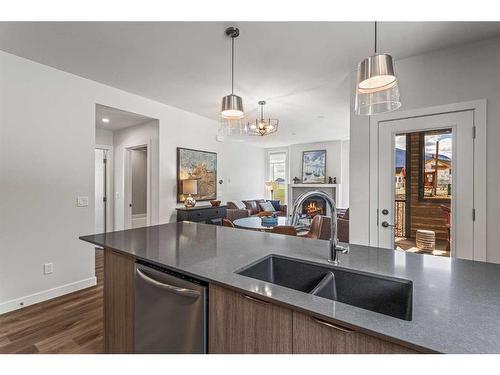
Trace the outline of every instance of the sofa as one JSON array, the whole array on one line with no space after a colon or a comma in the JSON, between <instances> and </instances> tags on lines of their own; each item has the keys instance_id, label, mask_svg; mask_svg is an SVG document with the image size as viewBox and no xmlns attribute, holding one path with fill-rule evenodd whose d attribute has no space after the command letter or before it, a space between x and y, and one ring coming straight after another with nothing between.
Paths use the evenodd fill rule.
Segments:
<instances>
[{"instance_id":1,"label":"sofa","mask_svg":"<svg viewBox=\"0 0 500 375\"><path fill-rule=\"evenodd\" d=\"M259 199L253 199L251 200L235 201L231 201L227 202L227 219L233 221L237 219L247 217L254 216L258 216L264 212L259 204L271 200ZM275 211L273 212L280 216L287 216L287 206L282 204L277 201L274 201ZM242 207L244 204L244 208Z\"/></svg>"}]
</instances>

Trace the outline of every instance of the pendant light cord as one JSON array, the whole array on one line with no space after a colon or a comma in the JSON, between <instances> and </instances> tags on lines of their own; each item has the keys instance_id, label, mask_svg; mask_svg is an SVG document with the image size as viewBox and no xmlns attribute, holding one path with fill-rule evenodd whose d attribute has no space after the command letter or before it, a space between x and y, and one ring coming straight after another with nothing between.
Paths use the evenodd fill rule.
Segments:
<instances>
[{"instance_id":1,"label":"pendant light cord","mask_svg":"<svg viewBox=\"0 0 500 375\"><path fill-rule=\"evenodd\" d=\"M231 52L231 93L233 96L234 92L234 36L232 36L231 39L232 43Z\"/></svg>"},{"instance_id":2,"label":"pendant light cord","mask_svg":"<svg viewBox=\"0 0 500 375\"><path fill-rule=\"evenodd\" d=\"M261 121L263 121L263 106L265 105L261 104Z\"/></svg>"},{"instance_id":3,"label":"pendant light cord","mask_svg":"<svg viewBox=\"0 0 500 375\"><path fill-rule=\"evenodd\" d=\"M374 42L375 49L374 53L376 56L377 52L377 21L375 21L374 24L374 28L375 44Z\"/></svg>"}]
</instances>

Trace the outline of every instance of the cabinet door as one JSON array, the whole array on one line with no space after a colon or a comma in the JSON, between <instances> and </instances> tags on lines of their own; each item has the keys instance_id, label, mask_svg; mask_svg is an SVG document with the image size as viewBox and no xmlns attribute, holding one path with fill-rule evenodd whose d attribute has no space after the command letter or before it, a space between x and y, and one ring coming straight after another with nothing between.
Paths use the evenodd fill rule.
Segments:
<instances>
[{"instance_id":1,"label":"cabinet door","mask_svg":"<svg viewBox=\"0 0 500 375\"><path fill-rule=\"evenodd\" d=\"M258 299L211 284L209 288L209 353L267 353L271 354L292 353L292 311Z\"/></svg>"},{"instance_id":2,"label":"cabinet door","mask_svg":"<svg viewBox=\"0 0 500 375\"><path fill-rule=\"evenodd\" d=\"M135 259L130 256L126 256L109 249L105 249L104 282L104 345L106 353L133 353L134 313L134 269Z\"/></svg>"},{"instance_id":3,"label":"cabinet door","mask_svg":"<svg viewBox=\"0 0 500 375\"><path fill-rule=\"evenodd\" d=\"M293 311L293 353L306 354L416 354L417 352L411 349L383 340L361 333L300 313Z\"/></svg>"}]
</instances>

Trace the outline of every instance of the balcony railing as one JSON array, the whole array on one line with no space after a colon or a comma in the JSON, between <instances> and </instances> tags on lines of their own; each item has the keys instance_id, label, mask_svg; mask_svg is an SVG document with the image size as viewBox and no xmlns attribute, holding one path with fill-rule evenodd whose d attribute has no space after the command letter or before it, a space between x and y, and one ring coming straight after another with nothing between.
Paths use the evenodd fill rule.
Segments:
<instances>
[{"instance_id":1,"label":"balcony railing","mask_svg":"<svg viewBox=\"0 0 500 375\"><path fill-rule=\"evenodd\" d=\"M406 237L406 213L405 209L406 203L405 199L395 199L395 223L394 232L396 237Z\"/></svg>"}]
</instances>

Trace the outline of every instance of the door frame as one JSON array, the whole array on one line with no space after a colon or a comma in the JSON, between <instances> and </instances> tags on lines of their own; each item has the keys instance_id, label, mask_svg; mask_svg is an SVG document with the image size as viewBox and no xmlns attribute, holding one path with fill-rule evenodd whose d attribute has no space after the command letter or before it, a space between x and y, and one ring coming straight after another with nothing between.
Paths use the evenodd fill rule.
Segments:
<instances>
[{"instance_id":1,"label":"door frame","mask_svg":"<svg viewBox=\"0 0 500 375\"><path fill-rule=\"evenodd\" d=\"M378 208L379 167L378 163L379 157L379 142L378 135L380 123L397 120L401 120L418 117L431 116L456 112L473 111L473 124L475 128L475 138L473 147L474 157L474 206L475 210L474 231L474 249L473 260L486 261L487 229L486 198L487 188L486 159L487 151L486 147L487 133L487 99L481 99L473 101L456 103L401 111L370 117L369 121L370 143L370 165L369 186L369 200L370 204L369 211L370 218L369 239L370 246L378 247Z\"/></svg>"},{"instance_id":2,"label":"door frame","mask_svg":"<svg viewBox=\"0 0 500 375\"><path fill-rule=\"evenodd\" d=\"M146 143L142 142L135 144L124 145L124 174L123 172L124 182L123 186L124 188L123 200L124 208L124 229L131 229L132 217L129 203L131 200L131 189L132 183L131 164L130 160L131 158L131 151L135 149L147 147L147 185L146 190L147 194L146 215L146 224L147 226L151 225L151 149L152 141L148 140Z\"/></svg>"},{"instance_id":3,"label":"door frame","mask_svg":"<svg viewBox=\"0 0 500 375\"><path fill-rule=\"evenodd\" d=\"M113 169L113 146L109 145L100 144L96 144L94 149L101 149L107 151L106 174L106 225L106 231L109 232L114 230L114 207L113 184L114 180ZM94 180L95 178L95 169L94 171ZM94 196L95 198L95 191ZM95 186L95 180L94 183ZM95 217L95 211L94 214Z\"/></svg>"}]
</instances>

